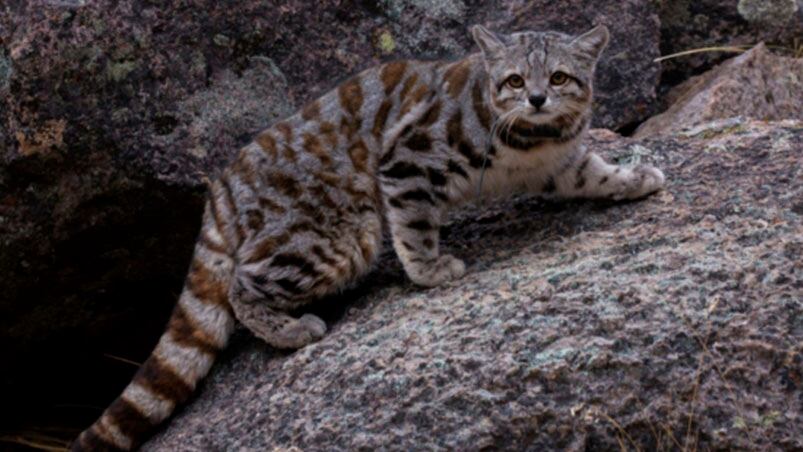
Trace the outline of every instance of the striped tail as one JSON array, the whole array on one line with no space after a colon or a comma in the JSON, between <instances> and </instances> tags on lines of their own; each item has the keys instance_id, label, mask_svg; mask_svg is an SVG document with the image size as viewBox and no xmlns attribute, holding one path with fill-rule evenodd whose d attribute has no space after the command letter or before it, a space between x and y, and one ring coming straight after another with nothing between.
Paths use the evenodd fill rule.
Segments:
<instances>
[{"instance_id":1,"label":"striped tail","mask_svg":"<svg viewBox=\"0 0 803 452\"><path fill-rule=\"evenodd\" d=\"M225 242L212 222L204 221L205 226L200 236L184 288L165 331L154 350L119 397L107 408L98 420L78 437L72 445L72 451L133 450L145 441L158 425L172 414L175 408L190 397L199 381L206 376L218 352L224 348L234 328L234 317L227 300L233 263L226 250Z\"/></svg>"}]
</instances>

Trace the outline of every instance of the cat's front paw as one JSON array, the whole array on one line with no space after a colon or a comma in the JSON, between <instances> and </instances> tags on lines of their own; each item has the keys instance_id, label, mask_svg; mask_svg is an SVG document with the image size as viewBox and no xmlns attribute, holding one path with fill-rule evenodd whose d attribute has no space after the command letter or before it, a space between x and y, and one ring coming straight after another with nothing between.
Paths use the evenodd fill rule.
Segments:
<instances>
[{"instance_id":1,"label":"cat's front paw","mask_svg":"<svg viewBox=\"0 0 803 452\"><path fill-rule=\"evenodd\" d=\"M665 175L658 169L648 165L638 165L632 169L632 178L627 185L626 189L622 194L621 199L637 199L648 195L662 189L665 183Z\"/></svg>"},{"instance_id":2,"label":"cat's front paw","mask_svg":"<svg viewBox=\"0 0 803 452\"><path fill-rule=\"evenodd\" d=\"M412 271L408 271L409 276L413 282L421 286L432 287L440 285L451 280L457 279L463 276L466 270L464 262L450 255L441 255L433 262L429 264L419 264Z\"/></svg>"}]
</instances>

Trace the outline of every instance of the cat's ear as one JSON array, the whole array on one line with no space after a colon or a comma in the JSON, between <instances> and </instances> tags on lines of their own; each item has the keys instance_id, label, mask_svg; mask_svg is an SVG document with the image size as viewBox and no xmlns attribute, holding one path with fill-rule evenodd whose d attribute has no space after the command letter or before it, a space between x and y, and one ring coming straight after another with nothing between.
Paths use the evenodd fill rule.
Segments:
<instances>
[{"instance_id":1,"label":"cat's ear","mask_svg":"<svg viewBox=\"0 0 803 452\"><path fill-rule=\"evenodd\" d=\"M587 54L596 60L598 59L603 50L607 46L609 39L609 32L606 26L600 25L577 37L572 41L571 45L582 52Z\"/></svg>"},{"instance_id":2,"label":"cat's ear","mask_svg":"<svg viewBox=\"0 0 803 452\"><path fill-rule=\"evenodd\" d=\"M482 51L484 56L487 58L492 58L504 51L505 45L502 40L498 36L481 25L473 25L470 30L475 41Z\"/></svg>"}]
</instances>

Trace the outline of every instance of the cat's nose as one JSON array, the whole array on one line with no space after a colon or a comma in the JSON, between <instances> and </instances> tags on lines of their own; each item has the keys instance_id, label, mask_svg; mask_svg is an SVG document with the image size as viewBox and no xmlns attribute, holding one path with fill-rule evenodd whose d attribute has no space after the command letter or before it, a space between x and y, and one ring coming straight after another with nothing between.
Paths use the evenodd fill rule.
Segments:
<instances>
[{"instance_id":1,"label":"cat's nose","mask_svg":"<svg viewBox=\"0 0 803 452\"><path fill-rule=\"evenodd\" d=\"M538 94L540 95L531 95L529 98L529 103L536 108L541 108L539 107L543 106L546 101L546 96L542 95Z\"/></svg>"}]
</instances>

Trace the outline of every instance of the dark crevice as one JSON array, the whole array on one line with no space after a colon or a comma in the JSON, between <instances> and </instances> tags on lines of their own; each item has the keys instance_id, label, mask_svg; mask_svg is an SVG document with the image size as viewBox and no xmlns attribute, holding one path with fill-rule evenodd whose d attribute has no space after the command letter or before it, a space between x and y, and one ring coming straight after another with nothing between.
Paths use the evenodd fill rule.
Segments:
<instances>
[{"instance_id":1,"label":"dark crevice","mask_svg":"<svg viewBox=\"0 0 803 452\"><path fill-rule=\"evenodd\" d=\"M614 130L620 135L628 137L633 135L639 126L643 123L650 118L644 118L644 119L628 123Z\"/></svg>"}]
</instances>

